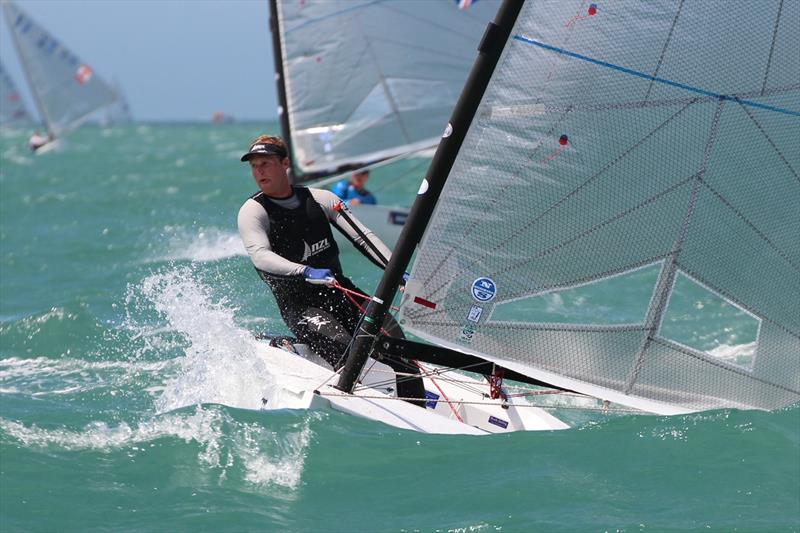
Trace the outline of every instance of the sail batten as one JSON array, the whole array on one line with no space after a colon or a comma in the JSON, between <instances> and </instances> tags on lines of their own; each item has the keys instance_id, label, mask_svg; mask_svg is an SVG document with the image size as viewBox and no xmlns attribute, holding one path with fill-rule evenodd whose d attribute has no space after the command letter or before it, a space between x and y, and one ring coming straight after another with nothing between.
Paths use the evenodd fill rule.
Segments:
<instances>
[{"instance_id":1,"label":"sail batten","mask_svg":"<svg viewBox=\"0 0 800 533\"><path fill-rule=\"evenodd\" d=\"M419 249L401 307L401 325L419 337L486 359L536 379L630 406L665 413L730 407L772 409L800 401L800 151L796 136L800 123L800 1L776 0L754 9L747 2L731 2L724 8L701 2L623 2L587 5L578 1L526 1L451 170Z\"/></svg>"}]
</instances>

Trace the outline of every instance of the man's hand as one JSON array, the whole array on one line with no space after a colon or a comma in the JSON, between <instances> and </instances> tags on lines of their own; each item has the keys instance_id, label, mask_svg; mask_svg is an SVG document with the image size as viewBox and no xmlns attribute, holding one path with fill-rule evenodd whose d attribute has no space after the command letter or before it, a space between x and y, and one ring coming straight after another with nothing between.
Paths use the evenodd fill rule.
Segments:
<instances>
[{"instance_id":1,"label":"man's hand","mask_svg":"<svg viewBox=\"0 0 800 533\"><path fill-rule=\"evenodd\" d=\"M309 283L314 284L331 285L335 280L333 272L329 269L318 269L306 266L304 270L304 274L305 280Z\"/></svg>"},{"instance_id":2,"label":"man's hand","mask_svg":"<svg viewBox=\"0 0 800 533\"><path fill-rule=\"evenodd\" d=\"M361 201L359 198L354 198L350 200L349 203L351 206L358 205L362 202Z\"/></svg>"}]
</instances>

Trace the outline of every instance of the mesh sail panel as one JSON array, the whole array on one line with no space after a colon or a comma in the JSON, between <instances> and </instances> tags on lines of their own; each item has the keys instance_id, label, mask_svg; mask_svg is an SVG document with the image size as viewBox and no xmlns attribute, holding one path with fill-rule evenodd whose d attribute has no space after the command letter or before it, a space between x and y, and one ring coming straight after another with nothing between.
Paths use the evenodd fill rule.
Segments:
<instances>
[{"instance_id":1,"label":"mesh sail panel","mask_svg":"<svg viewBox=\"0 0 800 533\"><path fill-rule=\"evenodd\" d=\"M25 107L20 94L16 86L3 65L0 62L0 125L12 125L30 122L30 117Z\"/></svg>"},{"instance_id":2,"label":"mesh sail panel","mask_svg":"<svg viewBox=\"0 0 800 533\"><path fill-rule=\"evenodd\" d=\"M498 8L498 0L483 0L463 11L451 0L308 0L304 2L280 1L278 6L287 101L295 163L305 173L328 171L349 163L362 163L436 145L477 54L477 47L486 25Z\"/></svg>"},{"instance_id":3,"label":"mesh sail panel","mask_svg":"<svg viewBox=\"0 0 800 533\"><path fill-rule=\"evenodd\" d=\"M82 61L13 3L3 2L5 13L19 50L21 63L26 70L49 131L56 136L79 125L87 116L96 110L112 103L116 97L114 91L94 72L90 66Z\"/></svg>"},{"instance_id":4,"label":"mesh sail panel","mask_svg":"<svg viewBox=\"0 0 800 533\"><path fill-rule=\"evenodd\" d=\"M401 308L401 325L422 338L491 360L546 381L650 411L668 413L727 407L771 409L800 401L800 53L800 2L793 0L752 2L621 2L592 4L581 1L526 1L455 163L419 250Z\"/></svg>"}]
</instances>

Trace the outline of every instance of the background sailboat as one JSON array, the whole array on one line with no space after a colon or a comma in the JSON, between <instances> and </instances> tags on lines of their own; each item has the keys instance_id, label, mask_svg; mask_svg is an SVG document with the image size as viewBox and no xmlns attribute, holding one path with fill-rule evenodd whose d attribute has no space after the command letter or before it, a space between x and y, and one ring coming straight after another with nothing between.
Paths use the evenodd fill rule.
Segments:
<instances>
[{"instance_id":1,"label":"background sailboat","mask_svg":"<svg viewBox=\"0 0 800 533\"><path fill-rule=\"evenodd\" d=\"M472 64L486 21L491 19L499 4L497 0L483 0L465 11L451 0L412 0L380 2L365 0L305 1L301 2L272 0L271 7L273 42L282 129L293 156L295 182L328 183L325 178L381 160L410 154L435 147ZM380 206L355 206L356 215L391 245L395 242L407 214L407 208Z\"/></svg>"},{"instance_id":2,"label":"background sailboat","mask_svg":"<svg viewBox=\"0 0 800 533\"><path fill-rule=\"evenodd\" d=\"M10 127L27 126L31 124L32 120L25 106L21 96L15 84L2 63L0 63L0 126Z\"/></svg>"},{"instance_id":3,"label":"background sailboat","mask_svg":"<svg viewBox=\"0 0 800 533\"><path fill-rule=\"evenodd\" d=\"M9 27L24 71L35 101L51 142L58 139L69 131L78 127L95 112L114 103L117 98L115 91L89 66L32 19L12 1L4 0L2 4L6 21Z\"/></svg>"}]
</instances>

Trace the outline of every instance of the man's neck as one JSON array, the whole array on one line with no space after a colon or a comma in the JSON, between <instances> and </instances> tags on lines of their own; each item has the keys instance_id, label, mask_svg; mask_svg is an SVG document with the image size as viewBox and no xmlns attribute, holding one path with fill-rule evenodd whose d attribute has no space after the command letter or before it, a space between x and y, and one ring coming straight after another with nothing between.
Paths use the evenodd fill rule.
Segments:
<instances>
[{"instance_id":1,"label":"man's neck","mask_svg":"<svg viewBox=\"0 0 800 533\"><path fill-rule=\"evenodd\" d=\"M294 191L291 185L288 189L288 191L284 191L283 194L279 195L270 195L265 193L266 196L277 200L285 200L290 198L294 195Z\"/></svg>"}]
</instances>

